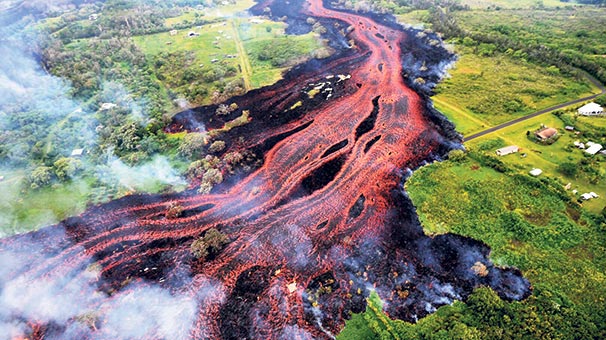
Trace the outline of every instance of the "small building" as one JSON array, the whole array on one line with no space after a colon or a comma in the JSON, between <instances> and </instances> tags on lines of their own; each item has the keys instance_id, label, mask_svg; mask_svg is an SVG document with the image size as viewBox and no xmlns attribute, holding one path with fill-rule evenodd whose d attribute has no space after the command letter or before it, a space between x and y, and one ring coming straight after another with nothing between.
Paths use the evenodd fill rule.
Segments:
<instances>
[{"instance_id":1,"label":"small building","mask_svg":"<svg viewBox=\"0 0 606 340\"><path fill-rule=\"evenodd\" d=\"M565 130L568 131L574 131L574 127L572 126L565 126Z\"/></svg>"},{"instance_id":2,"label":"small building","mask_svg":"<svg viewBox=\"0 0 606 340\"><path fill-rule=\"evenodd\" d=\"M172 30L169 32L170 36L174 36L178 34L178 30L172 29L174 30Z\"/></svg>"},{"instance_id":3,"label":"small building","mask_svg":"<svg viewBox=\"0 0 606 340\"><path fill-rule=\"evenodd\" d=\"M592 102L580 107L577 111L579 115L587 116L591 116L604 115L604 109L599 105L593 102Z\"/></svg>"},{"instance_id":4,"label":"small building","mask_svg":"<svg viewBox=\"0 0 606 340\"><path fill-rule=\"evenodd\" d=\"M219 62L219 59L213 59L212 58L211 63L215 63Z\"/></svg>"},{"instance_id":5,"label":"small building","mask_svg":"<svg viewBox=\"0 0 606 340\"><path fill-rule=\"evenodd\" d=\"M100 110L109 110L114 108L117 107L117 104L111 103L102 103L100 107Z\"/></svg>"},{"instance_id":6,"label":"small building","mask_svg":"<svg viewBox=\"0 0 606 340\"><path fill-rule=\"evenodd\" d=\"M84 151L83 147L78 149L75 149L71 151L70 157L81 157L83 155Z\"/></svg>"},{"instance_id":7,"label":"small building","mask_svg":"<svg viewBox=\"0 0 606 340\"><path fill-rule=\"evenodd\" d=\"M90 21L95 21L97 20L99 15L95 13L94 14L90 14L88 18L89 18Z\"/></svg>"},{"instance_id":8,"label":"small building","mask_svg":"<svg viewBox=\"0 0 606 340\"><path fill-rule=\"evenodd\" d=\"M293 282L287 285L287 289L289 293L290 294L291 294L297 290L297 286L296 282Z\"/></svg>"},{"instance_id":9,"label":"small building","mask_svg":"<svg viewBox=\"0 0 606 340\"><path fill-rule=\"evenodd\" d=\"M533 169L529 172L532 176L536 177L542 174L543 171L541 169L535 168Z\"/></svg>"},{"instance_id":10,"label":"small building","mask_svg":"<svg viewBox=\"0 0 606 340\"><path fill-rule=\"evenodd\" d=\"M544 141L555 137L558 133L556 129L554 128L552 128L546 127L536 132L535 135L539 140Z\"/></svg>"},{"instance_id":11,"label":"small building","mask_svg":"<svg viewBox=\"0 0 606 340\"><path fill-rule=\"evenodd\" d=\"M188 32L188 37L195 37L199 36L199 33L193 32L195 31L192 31Z\"/></svg>"},{"instance_id":12,"label":"small building","mask_svg":"<svg viewBox=\"0 0 606 340\"><path fill-rule=\"evenodd\" d=\"M595 143L591 143L591 145L584 151L587 153L591 155L595 155L596 154L602 149L602 145ZM588 144L589 146L589 143Z\"/></svg>"},{"instance_id":13,"label":"small building","mask_svg":"<svg viewBox=\"0 0 606 340\"><path fill-rule=\"evenodd\" d=\"M581 199L585 200L589 200L594 198L598 198L600 196L594 192L588 192L590 193L585 193L581 195Z\"/></svg>"},{"instance_id":14,"label":"small building","mask_svg":"<svg viewBox=\"0 0 606 340\"><path fill-rule=\"evenodd\" d=\"M518 146L512 145L513 146L509 146L501 148L496 150L496 154L499 156L504 156L509 154L516 153L518 152L520 148Z\"/></svg>"}]
</instances>

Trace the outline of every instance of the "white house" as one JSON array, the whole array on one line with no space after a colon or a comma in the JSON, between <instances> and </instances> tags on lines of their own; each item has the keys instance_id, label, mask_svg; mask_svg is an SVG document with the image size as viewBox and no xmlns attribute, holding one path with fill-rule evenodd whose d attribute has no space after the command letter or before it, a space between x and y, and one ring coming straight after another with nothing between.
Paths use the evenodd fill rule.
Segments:
<instances>
[{"instance_id":1,"label":"white house","mask_svg":"<svg viewBox=\"0 0 606 340\"><path fill-rule=\"evenodd\" d=\"M535 168L533 169L529 172L532 176L536 177L542 174L543 171L541 169Z\"/></svg>"},{"instance_id":2,"label":"white house","mask_svg":"<svg viewBox=\"0 0 606 340\"><path fill-rule=\"evenodd\" d=\"M102 111L106 110L110 110L118 106L116 105L118 104L110 103L102 103L100 107L101 112Z\"/></svg>"},{"instance_id":3,"label":"white house","mask_svg":"<svg viewBox=\"0 0 606 340\"><path fill-rule=\"evenodd\" d=\"M590 116L603 115L604 113L604 109L599 105L593 102L592 102L585 105L578 109L578 113L579 115Z\"/></svg>"},{"instance_id":4,"label":"white house","mask_svg":"<svg viewBox=\"0 0 606 340\"><path fill-rule=\"evenodd\" d=\"M584 151L587 153L593 155L597 154L602 148L603 147L599 144L593 143Z\"/></svg>"},{"instance_id":5,"label":"white house","mask_svg":"<svg viewBox=\"0 0 606 340\"><path fill-rule=\"evenodd\" d=\"M80 148L78 149L76 149L72 150L71 155L69 156L74 157L81 157L83 155L84 151L84 149Z\"/></svg>"},{"instance_id":6,"label":"white house","mask_svg":"<svg viewBox=\"0 0 606 340\"><path fill-rule=\"evenodd\" d=\"M515 153L519 151L519 147L514 145L510 146L509 146L501 148L496 150L496 154L499 156L504 156L510 154Z\"/></svg>"}]
</instances>

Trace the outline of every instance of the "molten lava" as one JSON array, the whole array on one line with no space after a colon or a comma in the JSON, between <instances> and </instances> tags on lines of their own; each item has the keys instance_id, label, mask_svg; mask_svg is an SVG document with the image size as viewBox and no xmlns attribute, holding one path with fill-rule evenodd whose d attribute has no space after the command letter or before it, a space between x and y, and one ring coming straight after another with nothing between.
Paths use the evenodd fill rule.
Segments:
<instances>
[{"instance_id":1,"label":"molten lava","mask_svg":"<svg viewBox=\"0 0 606 340\"><path fill-rule=\"evenodd\" d=\"M23 333L34 338L122 338L120 329L112 328L116 311L138 298L152 300L163 295L193 309L189 326L167 332L163 322L140 330L143 338L328 338L338 333L351 313L363 311L370 290L375 290L386 303L384 309L391 317L412 321L434 311L436 307L467 297L476 286L489 285L506 299L522 299L530 292L529 284L516 269L496 268L487 258L490 250L480 242L453 235L443 235L432 238L424 235L412 204L403 191L404 169L413 169L444 154L460 140L429 105L421 84L435 79L426 78L421 81L413 77L428 68L443 70L448 54L440 45L429 45L428 38L384 20L332 8L318 0L307 3L262 3L257 8L271 7L274 16L289 5L291 19L300 23L310 15L331 28L341 27L354 47L343 46L335 56L324 61L313 60L291 72L278 84L229 100L252 114L250 123L229 131L228 150L254 150L263 160L262 165L245 177L219 187L211 194L133 195L89 209L86 213L40 231L0 241L0 257L11 256L15 263L1 272L3 296L37 281L79 304L79 312L60 317L14 306L0 317L21 324ZM228 236L229 244L205 259L195 258L190 245L213 227ZM192 129L201 122L209 125L212 108L201 108L177 115L170 129ZM179 218L165 218L166 209L175 202L184 209ZM323 82L332 89L310 99L307 90ZM293 104L302 99L303 105L294 109ZM332 77L339 73L350 77Z\"/></svg>"}]
</instances>

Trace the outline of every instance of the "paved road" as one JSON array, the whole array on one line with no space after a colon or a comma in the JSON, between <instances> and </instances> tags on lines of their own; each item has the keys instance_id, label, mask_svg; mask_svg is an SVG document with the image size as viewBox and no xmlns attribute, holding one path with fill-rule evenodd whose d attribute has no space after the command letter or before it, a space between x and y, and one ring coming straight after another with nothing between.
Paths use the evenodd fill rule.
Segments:
<instances>
[{"instance_id":1,"label":"paved road","mask_svg":"<svg viewBox=\"0 0 606 340\"><path fill-rule=\"evenodd\" d=\"M535 112L526 116L521 117L504 123L490 128L474 134L464 137L464 141L469 141L474 139L491 133L500 130L504 128L529 119L543 114L552 111L556 110L575 104L583 102L589 100L593 99L598 96L606 93L606 89L603 84L589 74L586 74L589 80L599 88L601 92L600 93L564 103L548 108Z\"/></svg>"}]
</instances>

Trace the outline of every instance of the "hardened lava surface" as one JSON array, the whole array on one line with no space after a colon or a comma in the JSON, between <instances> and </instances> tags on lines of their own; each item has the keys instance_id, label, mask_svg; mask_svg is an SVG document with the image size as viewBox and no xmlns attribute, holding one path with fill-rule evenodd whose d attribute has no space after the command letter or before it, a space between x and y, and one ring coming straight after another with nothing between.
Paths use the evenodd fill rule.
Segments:
<instances>
[{"instance_id":1,"label":"hardened lava surface","mask_svg":"<svg viewBox=\"0 0 606 340\"><path fill-rule=\"evenodd\" d=\"M127 302L139 296L153 305L158 295L185 301L192 311L168 309L162 313L182 313L188 322L167 334L166 323L141 320L141 338L243 339L250 338L329 338L338 333L351 313L363 311L370 291L374 289L385 302L385 312L391 317L413 321L456 299L465 299L476 286L489 285L505 299L522 299L530 293L530 285L517 269L495 267L488 258L489 248L480 242L454 235L442 235L432 238L424 235L414 208L401 186L410 170L439 158L461 142L450 124L431 108L426 95L452 58L433 34L403 28L385 18L338 10L319 0L259 3L252 11L270 7L276 18L287 14L291 30L305 30L305 19L312 16L329 28L327 34L336 53L325 60L312 60L288 73L279 83L227 101L237 103L240 109L225 120L249 110L250 122L227 133L227 151L252 150L263 160L259 167L216 188L211 194L131 195L90 209L84 213L43 230L0 240L0 256L11 264L0 272L3 297L17 282L22 289L39 284L78 306L79 312L57 316L13 306L0 314L4 320L22 325L23 336L35 339L72 338L121 338L121 328L113 327L117 315L132 323L133 314L115 314ZM210 105L176 115L169 131L218 128L221 122ZM191 253L191 244L213 227L228 236L228 244L205 259L196 259ZM185 209L180 218L166 218L167 207L176 203ZM324 83L312 99L307 92ZM158 307L145 305L139 313Z\"/></svg>"}]
</instances>

